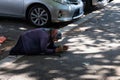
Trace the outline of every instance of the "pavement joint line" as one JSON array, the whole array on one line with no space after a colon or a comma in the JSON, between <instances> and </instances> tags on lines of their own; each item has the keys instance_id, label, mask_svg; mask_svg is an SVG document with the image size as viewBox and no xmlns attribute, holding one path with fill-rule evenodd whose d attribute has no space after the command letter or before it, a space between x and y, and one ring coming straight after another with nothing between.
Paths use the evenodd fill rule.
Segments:
<instances>
[{"instance_id":1,"label":"pavement joint line","mask_svg":"<svg viewBox=\"0 0 120 80\"><path fill-rule=\"evenodd\" d=\"M79 27L79 25L81 25L83 23L87 21L92 18L100 14L100 13L106 9L96 10L96 11L94 11L93 12L88 14L89 15L83 16L83 17L75 22L74 22L66 26L63 28L60 29L63 34L64 37L64 34L66 34L68 32L73 29ZM4 67L9 65L18 60L19 58L23 57L23 55L22 56L7 56L7 57L1 60L0 60L0 68L4 68ZM75 26L70 26L71 25L74 24ZM108 6L108 5L107 5ZM76 25L75 24L76 24Z\"/></svg>"}]
</instances>

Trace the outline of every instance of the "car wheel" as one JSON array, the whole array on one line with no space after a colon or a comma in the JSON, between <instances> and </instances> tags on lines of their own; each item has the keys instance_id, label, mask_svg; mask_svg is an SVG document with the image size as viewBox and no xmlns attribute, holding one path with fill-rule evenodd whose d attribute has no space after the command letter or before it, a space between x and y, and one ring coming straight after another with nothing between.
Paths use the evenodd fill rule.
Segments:
<instances>
[{"instance_id":1,"label":"car wheel","mask_svg":"<svg viewBox=\"0 0 120 80\"><path fill-rule=\"evenodd\" d=\"M32 9L31 7L28 13L28 19L33 25L37 26L42 27L50 23L50 14L46 7L38 5L35 5L37 6L33 6Z\"/></svg>"},{"instance_id":2,"label":"car wheel","mask_svg":"<svg viewBox=\"0 0 120 80\"><path fill-rule=\"evenodd\" d=\"M83 0L84 6L84 11L88 11L92 9L93 5L92 4L92 0Z\"/></svg>"}]
</instances>

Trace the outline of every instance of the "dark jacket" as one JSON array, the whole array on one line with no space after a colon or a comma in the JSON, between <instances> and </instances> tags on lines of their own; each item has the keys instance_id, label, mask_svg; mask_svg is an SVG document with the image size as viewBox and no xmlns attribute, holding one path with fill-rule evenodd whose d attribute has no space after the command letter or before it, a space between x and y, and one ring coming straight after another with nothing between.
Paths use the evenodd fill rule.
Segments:
<instances>
[{"instance_id":1,"label":"dark jacket","mask_svg":"<svg viewBox=\"0 0 120 80\"><path fill-rule=\"evenodd\" d=\"M35 29L24 32L26 33L21 34L16 45L11 49L10 54L29 54L27 55L32 54L51 54L55 53L55 50L56 46L55 46L53 41L52 40L50 36L50 31L48 30L43 29L45 28L37 28L39 29Z\"/></svg>"}]
</instances>

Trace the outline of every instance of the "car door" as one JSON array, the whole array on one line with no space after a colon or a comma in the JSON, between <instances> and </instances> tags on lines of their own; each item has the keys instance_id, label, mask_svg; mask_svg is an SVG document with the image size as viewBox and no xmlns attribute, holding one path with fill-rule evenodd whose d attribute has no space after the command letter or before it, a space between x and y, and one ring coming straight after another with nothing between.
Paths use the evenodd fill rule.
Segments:
<instances>
[{"instance_id":1,"label":"car door","mask_svg":"<svg viewBox=\"0 0 120 80\"><path fill-rule=\"evenodd\" d=\"M24 0L0 0L0 14L3 15L11 15L15 16L18 15L16 16L21 15L23 14L23 5L24 7L23 3L24 5Z\"/></svg>"}]
</instances>

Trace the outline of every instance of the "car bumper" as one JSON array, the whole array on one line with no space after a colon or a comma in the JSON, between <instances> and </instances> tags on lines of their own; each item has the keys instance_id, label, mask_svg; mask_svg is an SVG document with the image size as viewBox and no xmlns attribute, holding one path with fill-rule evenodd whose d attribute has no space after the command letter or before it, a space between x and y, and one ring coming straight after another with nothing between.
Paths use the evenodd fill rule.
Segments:
<instances>
[{"instance_id":1,"label":"car bumper","mask_svg":"<svg viewBox=\"0 0 120 80\"><path fill-rule=\"evenodd\" d=\"M80 18L84 13L83 8L83 3L82 3L78 5L71 4L67 5L60 5L62 4L55 6L56 8L56 10L52 11L51 16L52 22L61 22L70 21L74 19Z\"/></svg>"}]
</instances>

